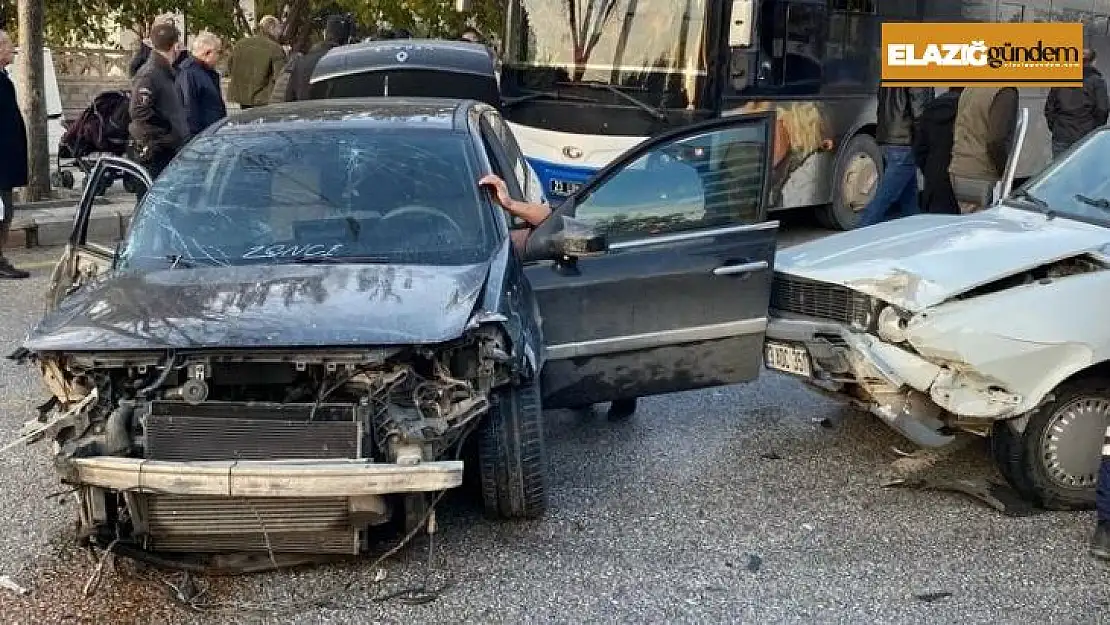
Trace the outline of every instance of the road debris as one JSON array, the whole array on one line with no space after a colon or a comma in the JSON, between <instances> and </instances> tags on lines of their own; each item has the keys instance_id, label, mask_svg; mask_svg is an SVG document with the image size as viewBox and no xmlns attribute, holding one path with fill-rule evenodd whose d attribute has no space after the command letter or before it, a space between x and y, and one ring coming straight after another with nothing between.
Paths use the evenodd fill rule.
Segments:
<instances>
[{"instance_id":1,"label":"road debris","mask_svg":"<svg viewBox=\"0 0 1110 625\"><path fill-rule=\"evenodd\" d=\"M941 591L943 592L919 593L914 595L915 599L925 602L930 603L953 596L952 592Z\"/></svg>"},{"instance_id":2,"label":"road debris","mask_svg":"<svg viewBox=\"0 0 1110 625\"><path fill-rule=\"evenodd\" d=\"M21 586L13 580L8 575L0 576L0 587L1 587L22 596L30 594L30 590Z\"/></svg>"}]
</instances>

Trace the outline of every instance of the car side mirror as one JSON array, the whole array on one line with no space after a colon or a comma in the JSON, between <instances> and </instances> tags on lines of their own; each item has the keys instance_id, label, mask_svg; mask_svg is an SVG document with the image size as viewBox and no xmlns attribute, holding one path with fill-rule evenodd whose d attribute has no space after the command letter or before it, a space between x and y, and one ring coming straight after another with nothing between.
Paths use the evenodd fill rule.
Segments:
<instances>
[{"instance_id":1,"label":"car side mirror","mask_svg":"<svg viewBox=\"0 0 1110 625\"><path fill-rule=\"evenodd\" d=\"M606 235L586 223L565 215L560 211L553 214L536 228L528 239L523 256L525 262L544 260L558 260L566 258L573 259L604 254L609 249Z\"/></svg>"}]
</instances>

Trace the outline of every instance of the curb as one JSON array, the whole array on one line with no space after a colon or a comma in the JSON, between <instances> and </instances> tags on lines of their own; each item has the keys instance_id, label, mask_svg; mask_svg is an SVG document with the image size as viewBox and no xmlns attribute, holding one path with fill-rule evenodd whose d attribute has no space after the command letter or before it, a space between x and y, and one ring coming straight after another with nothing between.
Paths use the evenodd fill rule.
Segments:
<instances>
[{"instance_id":1,"label":"curb","mask_svg":"<svg viewBox=\"0 0 1110 625\"><path fill-rule=\"evenodd\" d=\"M39 247L54 247L64 245L68 242L73 229L73 220L60 220L56 219L37 221L33 218L27 223L13 223L9 236L8 245L12 247L22 246L28 249ZM131 217L130 213L115 212L93 216L89 219L87 236L91 240L116 242L125 236Z\"/></svg>"}]
</instances>

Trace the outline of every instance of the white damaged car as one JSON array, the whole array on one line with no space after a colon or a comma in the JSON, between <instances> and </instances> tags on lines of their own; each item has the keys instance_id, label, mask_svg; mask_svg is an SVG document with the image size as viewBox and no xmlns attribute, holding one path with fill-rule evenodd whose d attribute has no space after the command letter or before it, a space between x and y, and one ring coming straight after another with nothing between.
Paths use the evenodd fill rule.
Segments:
<instances>
[{"instance_id":1,"label":"white damaged car","mask_svg":"<svg viewBox=\"0 0 1110 625\"><path fill-rule=\"evenodd\" d=\"M1093 506L1102 436L1110 419L1110 172L1110 128L1096 131L994 208L970 215L920 215L843 233L781 251L777 257L765 351L766 367L798 376L817 388L849 400L873 414L921 447L944 447L959 430L991 437L994 459L1009 484L1024 497L1047 509L1078 509Z\"/></svg>"}]
</instances>

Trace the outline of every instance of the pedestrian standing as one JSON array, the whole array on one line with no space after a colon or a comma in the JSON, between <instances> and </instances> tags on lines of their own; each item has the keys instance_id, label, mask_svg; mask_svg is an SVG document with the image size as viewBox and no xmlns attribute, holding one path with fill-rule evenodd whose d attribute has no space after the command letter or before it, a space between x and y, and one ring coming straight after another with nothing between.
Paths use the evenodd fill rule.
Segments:
<instances>
[{"instance_id":1,"label":"pedestrian standing","mask_svg":"<svg viewBox=\"0 0 1110 625\"><path fill-rule=\"evenodd\" d=\"M883 151L884 172L874 196L864 209L858 225L863 227L875 224L892 217L904 217L920 212L918 193L917 169L912 152L912 143L916 125L926 106L933 98L933 88L884 87L880 89L878 100L876 138Z\"/></svg>"},{"instance_id":2,"label":"pedestrian standing","mask_svg":"<svg viewBox=\"0 0 1110 625\"><path fill-rule=\"evenodd\" d=\"M203 33L192 39L192 53L178 68L175 80L182 97L190 138L226 116L226 107L221 90L220 75L215 68L222 53L222 43L219 37L211 33Z\"/></svg>"},{"instance_id":3,"label":"pedestrian standing","mask_svg":"<svg viewBox=\"0 0 1110 625\"><path fill-rule=\"evenodd\" d=\"M180 32L171 24L160 24L152 29L151 39L152 55L135 76L132 85L129 132L136 155L136 160L147 168L152 178L157 177L186 142L189 132L180 90L176 84L172 60L179 56Z\"/></svg>"},{"instance_id":4,"label":"pedestrian standing","mask_svg":"<svg viewBox=\"0 0 1110 625\"><path fill-rule=\"evenodd\" d=\"M952 188L948 170L951 160L954 141L955 121L962 87L953 87L926 105L913 140L913 150L915 163L922 173L924 182L920 197L920 207L924 212L938 214L958 214L959 210Z\"/></svg>"},{"instance_id":5,"label":"pedestrian standing","mask_svg":"<svg viewBox=\"0 0 1110 625\"><path fill-rule=\"evenodd\" d=\"M147 39L140 41L140 47L129 63L129 78L133 78L150 57L151 48L148 35ZM160 24L175 24L175 16L171 13L166 13L155 18L152 24L152 28ZM187 56L186 52L182 50L174 61L175 66L184 61Z\"/></svg>"},{"instance_id":6,"label":"pedestrian standing","mask_svg":"<svg viewBox=\"0 0 1110 625\"><path fill-rule=\"evenodd\" d=\"M1054 159L1058 157L1072 145L1093 130L1105 124L1110 113L1110 100L1104 78L1095 66L1096 52L1091 49L1085 49L1083 59L1083 86L1071 88L1051 88L1043 111L1052 137L1052 150Z\"/></svg>"},{"instance_id":7,"label":"pedestrian standing","mask_svg":"<svg viewBox=\"0 0 1110 625\"><path fill-rule=\"evenodd\" d=\"M293 56L284 68L275 85L270 101L275 103L307 100L311 98L310 89L310 81L312 73L320 59L331 49L348 44L354 34L354 21L349 15L331 15L326 19L324 41L316 45L306 54Z\"/></svg>"},{"instance_id":8,"label":"pedestrian standing","mask_svg":"<svg viewBox=\"0 0 1110 625\"><path fill-rule=\"evenodd\" d=\"M3 255L3 249L6 244L14 212L14 188L26 186L28 180L28 155L26 129L17 101L15 87L7 73L7 67L14 61L15 49L13 42L5 31L0 30L0 279L23 279L29 277L29 273L14 267Z\"/></svg>"},{"instance_id":9,"label":"pedestrian standing","mask_svg":"<svg viewBox=\"0 0 1110 625\"><path fill-rule=\"evenodd\" d=\"M1006 166L1014 146L1020 94L1015 87L975 87L963 89L958 104L952 158L948 169L954 193L962 213L973 212L991 204L995 186L1005 175Z\"/></svg>"},{"instance_id":10,"label":"pedestrian standing","mask_svg":"<svg viewBox=\"0 0 1110 625\"><path fill-rule=\"evenodd\" d=\"M279 42L282 27L277 18L271 15L266 15L259 22L256 33L241 40L235 45L229 57L228 70L230 77L228 100L238 103L243 110L269 103L274 86L286 63L286 54Z\"/></svg>"},{"instance_id":11,"label":"pedestrian standing","mask_svg":"<svg viewBox=\"0 0 1110 625\"><path fill-rule=\"evenodd\" d=\"M1110 425L1108 425L1103 440L1101 463L1096 498L1097 515L1096 528L1091 543L1091 554L1102 560L1110 561Z\"/></svg>"}]
</instances>

